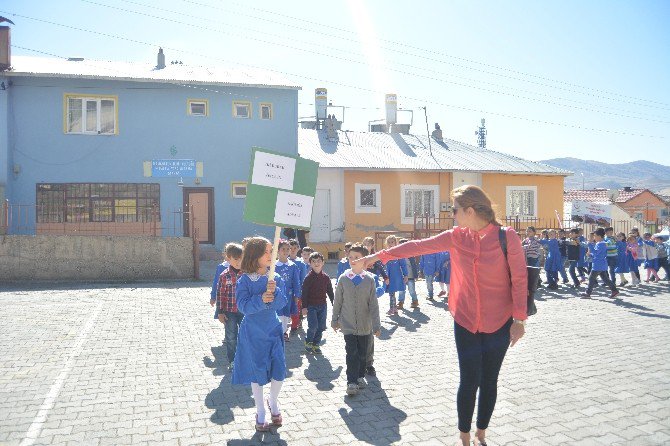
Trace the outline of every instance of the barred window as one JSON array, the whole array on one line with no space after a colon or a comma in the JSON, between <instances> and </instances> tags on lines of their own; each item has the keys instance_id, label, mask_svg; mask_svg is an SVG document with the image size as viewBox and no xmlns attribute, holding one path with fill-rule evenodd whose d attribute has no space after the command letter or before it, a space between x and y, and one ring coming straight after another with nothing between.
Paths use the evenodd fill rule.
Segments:
<instances>
[{"instance_id":1,"label":"barred window","mask_svg":"<svg viewBox=\"0 0 670 446\"><path fill-rule=\"evenodd\" d=\"M376 193L376 189L360 189L360 207L376 207L377 205Z\"/></svg>"},{"instance_id":2,"label":"barred window","mask_svg":"<svg viewBox=\"0 0 670 446\"><path fill-rule=\"evenodd\" d=\"M436 215L439 198L439 186L435 185L401 185L401 220L403 224L408 224L413 223L415 215L417 217L433 216Z\"/></svg>"},{"instance_id":3,"label":"barred window","mask_svg":"<svg viewBox=\"0 0 670 446\"><path fill-rule=\"evenodd\" d=\"M90 222L151 222L153 218L153 206L156 205L156 220L160 222L160 185L153 183L58 183L54 184L38 184L36 193L37 213L37 223Z\"/></svg>"},{"instance_id":4,"label":"barred window","mask_svg":"<svg viewBox=\"0 0 670 446\"><path fill-rule=\"evenodd\" d=\"M516 187L512 186L507 186L507 216L516 216L537 217L537 190L535 186Z\"/></svg>"}]
</instances>

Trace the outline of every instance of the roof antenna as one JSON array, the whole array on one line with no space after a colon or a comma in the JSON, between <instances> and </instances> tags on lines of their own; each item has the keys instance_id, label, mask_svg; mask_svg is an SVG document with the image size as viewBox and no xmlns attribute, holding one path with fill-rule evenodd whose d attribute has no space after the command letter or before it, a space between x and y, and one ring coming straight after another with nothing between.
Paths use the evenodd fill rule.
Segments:
<instances>
[{"instance_id":1,"label":"roof antenna","mask_svg":"<svg viewBox=\"0 0 670 446\"><path fill-rule=\"evenodd\" d=\"M433 157L432 150L431 136L430 134L427 116L427 110L426 106L422 107L421 107L424 111L426 126L428 140L429 144L429 148L431 157Z\"/></svg>"}]
</instances>

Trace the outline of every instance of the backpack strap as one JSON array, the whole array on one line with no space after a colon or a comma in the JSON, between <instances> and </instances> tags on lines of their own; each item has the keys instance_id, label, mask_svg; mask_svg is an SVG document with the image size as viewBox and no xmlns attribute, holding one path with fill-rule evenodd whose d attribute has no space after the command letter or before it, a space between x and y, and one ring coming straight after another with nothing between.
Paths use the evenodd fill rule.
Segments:
<instances>
[{"instance_id":1,"label":"backpack strap","mask_svg":"<svg viewBox=\"0 0 670 446\"><path fill-rule=\"evenodd\" d=\"M507 238L506 234L507 228L508 227L500 226L498 232L500 245L504 255L507 260Z\"/></svg>"}]
</instances>

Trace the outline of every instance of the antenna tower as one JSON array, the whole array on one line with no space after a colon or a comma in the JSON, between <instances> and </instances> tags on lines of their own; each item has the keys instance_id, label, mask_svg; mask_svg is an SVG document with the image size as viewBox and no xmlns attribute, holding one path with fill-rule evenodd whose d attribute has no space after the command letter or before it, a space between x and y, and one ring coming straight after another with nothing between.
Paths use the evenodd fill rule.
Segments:
<instances>
[{"instance_id":1,"label":"antenna tower","mask_svg":"<svg viewBox=\"0 0 670 446\"><path fill-rule=\"evenodd\" d=\"M475 133L477 136L477 142L479 147L482 148L486 148L486 139L487 131L485 127L485 119L481 118L481 125Z\"/></svg>"}]
</instances>

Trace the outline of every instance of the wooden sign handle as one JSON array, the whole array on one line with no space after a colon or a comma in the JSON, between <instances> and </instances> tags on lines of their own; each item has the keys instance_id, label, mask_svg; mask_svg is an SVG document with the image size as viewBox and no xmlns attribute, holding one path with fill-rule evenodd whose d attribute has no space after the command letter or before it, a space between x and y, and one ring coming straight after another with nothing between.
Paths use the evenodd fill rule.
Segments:
<instances>
[{"instance_id":1,"label":"wooden sign handle","mask_svg":"<svg viewBox=\"0 0 670 446\"><path fill-rule=\"evenodd\" d=\"M273 244L272 255L272 261L270 269L268 275L268 280L273 280L275 273L276 261L278 254L278 247L280 239L281 231L281 226L275 226L275 232Z\"/></svg>"}]
</instances>

